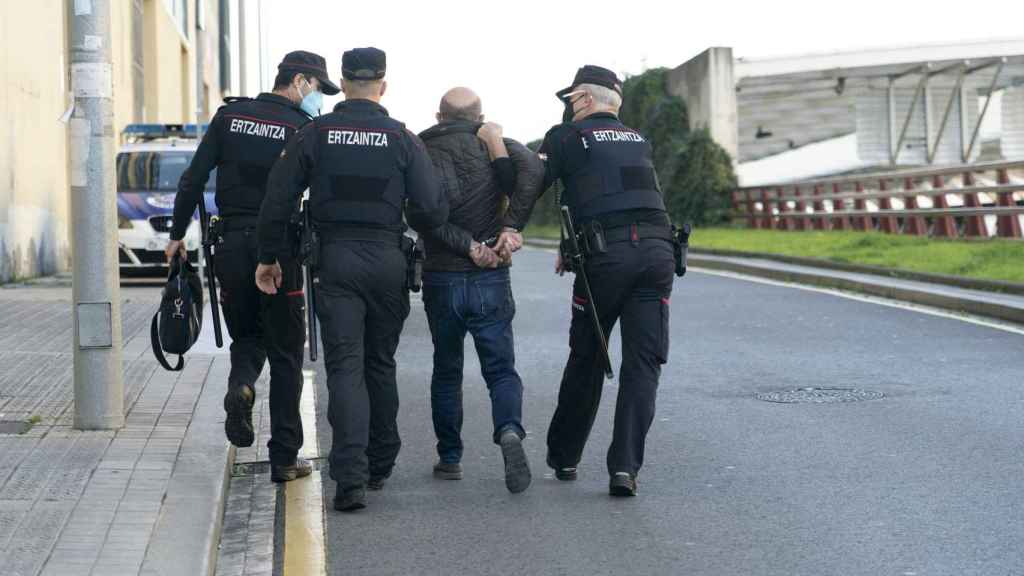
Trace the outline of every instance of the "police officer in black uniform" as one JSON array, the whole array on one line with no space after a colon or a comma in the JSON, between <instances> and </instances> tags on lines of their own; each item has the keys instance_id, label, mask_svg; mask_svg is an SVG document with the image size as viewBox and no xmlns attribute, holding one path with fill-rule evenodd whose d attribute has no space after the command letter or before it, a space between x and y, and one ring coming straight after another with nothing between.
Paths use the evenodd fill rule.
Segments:
<instances>
[{"instance_id":1,"label":"police officer in black uniform","mask_svg":"<svg viewBox=\"0 0 1024 576\"><path fill-rule=\"evenodd\" d=\"M329 391L329 418L333 431L329 471L338 484L333 507L344 512L365 508L365 488L380 489L391 472L401 444L396 423L398 404L395 355L403 325L410 310L407 286L403 214L411 227L423 233L445 223L449 209L422 143L378 103L385 90L385 53L375 48L360 48L343 53L343 89L347 99L303 128L289 142L270 175L268 192L259 217L260 261L256 280L262 291L281 292L281 261L289 250L285 232L296 198L309 186L312 220L320 238L320 276L316 309L321 324Z\"/></svg>"},{"instance_id":2,"label":"police officer in black uniform","mask_svg":"<svg viewBox=\"0 0 1024 576\"><path fill-rule=\"evenodd\" d=\"M290 137L319 111L320 94L337 94L340 89L327 78L325 58L311 52L298 51L287 54L279 65L273 92L260 94L255 98L228 98L215 115L188 169L183 173L176 196L168 259L178 250L184 255L183 237L202 196L211 170L217 167L216 202L219 213L220 238L215 247L216 268L225 320L231 337L231 369L224 404L227 414L225 424L226 437L236 446L245 447L253 444L252 410L255 398L254 385L268 359L270 363L270 402L271 438L268 443L272 481L283 482L310 474L311 464L296 456L304 440L299 409L302 384L302 356L305 339L301 267L294 258L282 258L283 289L272 297L260 293L252 280L257 264L256 224L269 172Z\"/></svg>"},{"instance_id":3,"label":"police officer in black uniform","mask_svg":"<svg viewBox=\"0 0 1024 576\"><path fill-rule=\"evenodd\" d=\"M621 319L622 360L612 442L606 457L612 496L634 496L637 491L636 476L643 463L645 439L654 416L656 391L662 365L667 359L669 340L669 305L675 264L671 227L654 170L650 145L641 134L621 123L616 114L622 102L621 83L611 70L590 65L579 68L572 85L556 94L565 103L564 121L547 132L540 151L547 159L545 188L558 178L565 187L560 203L568 206L578 230L582 232L590 248L586 263L595 302L588 302L578 276L574 285L569 357L561 384L558 402L548 433L548 464L562 481L576 480L576 468L597 413L604 379L600 345L586 307L595 305L605 334Z\"/></svg>"}]
</instances>

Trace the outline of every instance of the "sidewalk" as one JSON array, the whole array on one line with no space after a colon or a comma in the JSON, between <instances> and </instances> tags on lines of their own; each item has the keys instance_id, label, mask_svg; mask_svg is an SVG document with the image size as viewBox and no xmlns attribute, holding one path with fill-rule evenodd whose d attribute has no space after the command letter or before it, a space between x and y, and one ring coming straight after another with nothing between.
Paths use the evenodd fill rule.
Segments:
<instances>
[{"instance_id":1,"label":"sidewalk","mask_svg":"<svg viewBox=\"0 0 1024 576\"><path fill-rule=\"evenodd\" d=\"M0 287L0 548L0 574L9 575L210 574L214 568L227 483L234 452L223 437L221 397L229 366L227 353L201 340L179 374L159 368L149 348L149 320L159 301L158 288L122 288L126 425L118 431L86 432L73 430L71 289L56 282L50 286ZM33 423L30 429L18 435L26 423Z\"/></svg>"}]
</instances>

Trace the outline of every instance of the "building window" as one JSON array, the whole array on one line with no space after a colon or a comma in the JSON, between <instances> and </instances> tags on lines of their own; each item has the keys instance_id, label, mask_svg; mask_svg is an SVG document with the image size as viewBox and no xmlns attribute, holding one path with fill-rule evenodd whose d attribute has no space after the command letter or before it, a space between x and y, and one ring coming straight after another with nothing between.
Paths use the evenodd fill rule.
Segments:
<instances>
[{"instance_id":1,"label":"building window","mask_svg":"<svg viewBox=\"0 0 1024 576\"><path fill-rule=\"evenodd\" d=\"M180 31L186 38L189 36L188 31L188 0L164 0L164 2L169 11L177 22Z\"/></svg>"}]
</instances>

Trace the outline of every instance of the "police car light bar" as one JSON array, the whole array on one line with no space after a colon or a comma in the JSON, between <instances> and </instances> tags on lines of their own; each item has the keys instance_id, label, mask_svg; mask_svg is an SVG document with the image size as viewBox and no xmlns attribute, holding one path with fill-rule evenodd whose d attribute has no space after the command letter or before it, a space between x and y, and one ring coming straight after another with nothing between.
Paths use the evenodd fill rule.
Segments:
<instances>
[{"instance_id":1,"label":"police car light bar","mask_svg":"<svg viewBox=\"0 0 1024 576\"><path fill-rule=\"evenodd\" d=\"M198 134L197 124L128 124L123 131L123 136L130 138L147 139L169 138L173 137L180 138L197 138ZM201 126L204 133L207 130L209 125L205 124Z\"/></svg>"}]
</instances>

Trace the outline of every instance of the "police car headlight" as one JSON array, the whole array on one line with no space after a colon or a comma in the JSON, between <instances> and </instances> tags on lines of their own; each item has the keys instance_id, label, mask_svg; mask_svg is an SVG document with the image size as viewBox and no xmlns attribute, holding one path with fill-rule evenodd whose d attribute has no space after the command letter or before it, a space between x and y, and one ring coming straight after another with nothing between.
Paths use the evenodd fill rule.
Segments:
<instances>
[{"instance_id":1,"label":"police car headlight","mask_svg":"<svg viewBox=\"0 0 1024 576\"><path fill-rule=\"evenodd\" d=\"M132 229L133 227L131 222L128 218L124 216L119 214L118 217L118 229Z\"/></svg>"}]
</instances>

